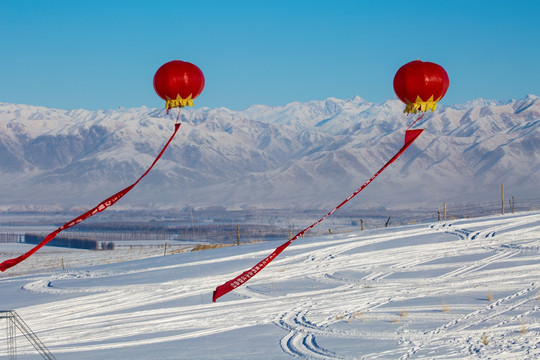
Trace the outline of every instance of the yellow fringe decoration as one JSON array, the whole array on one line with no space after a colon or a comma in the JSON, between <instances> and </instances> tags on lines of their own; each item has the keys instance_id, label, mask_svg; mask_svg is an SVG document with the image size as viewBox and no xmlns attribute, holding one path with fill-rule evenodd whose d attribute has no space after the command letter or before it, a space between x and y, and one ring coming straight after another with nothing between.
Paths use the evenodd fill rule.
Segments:
<instances>
[{"instance_id":1,"label":"yellow fringe decoration","mask_svg":"<svg viewBox=\"0 0 540 360\"><path fill-rule=\"evenodd\" d=\"M408 114L411 113L415 114L419 111L424 112L430 110L433 112L436 108L437 102L441 99L433 100L433 95L426 101L424 101L417 95L415 102L410 102L407 98L407 104L405 109L403 112Z\"/></svg>"},{"instance_id":2,"label":"yellow fringe decoration","mask_svg":"<svg viewBox=\"0 0 540 360\"><path fill-rule=\"evenodd\" d=\"M191 93L186 99L184 99L178 95L176 99L172 99L167 97L166 106L167 111L173 108L179 107L180 108L187 106L194 106L193 101Z\"/></svg>"}]
</instances>

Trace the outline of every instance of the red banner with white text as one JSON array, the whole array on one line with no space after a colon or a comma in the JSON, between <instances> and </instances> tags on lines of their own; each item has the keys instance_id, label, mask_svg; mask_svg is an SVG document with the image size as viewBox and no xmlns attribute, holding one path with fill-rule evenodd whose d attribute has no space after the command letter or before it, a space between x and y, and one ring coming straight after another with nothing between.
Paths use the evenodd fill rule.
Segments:
<instances>
[{"instance_id":1,"label":"red banner with white text","mask_svg":"<svg viewBox=\"0 0 540 360\"><path fill-rule=\"evenodd\" d=\"M359 193L366 187L381 173L401 155L418 137L422 133L423 129L418 129L414 130L406 130L404 144L402 148L380 169L365 183L346 199L320 219L308 227L301 231L289 240L277 248L267 257L250 269L221 285L216 288L213 294L213 302L216 302L217 299L245 283L263 269L295 240L303 235L335 212Z\"/></svg>"},{"instance_id":2,"label":"red banner with white text","mask_svg":"<svg viewBox=\"0 0 540 360\"><path fill-rule=\"evenodd\" d=\"M49 234L36 246L26 253L16 258L6 260L0 264L0 271L4 272L6 270L16 265L29 257L54 238L62 231L76 225L90 217L100 212L113 205L125 195L134 187L147 175L161 157L175 136L181 124L177 123L175 126L174 132L149 168L145 172L136 182L98 204L97 206L76 218L68 222Z\"/></svg>"}]
</instances>

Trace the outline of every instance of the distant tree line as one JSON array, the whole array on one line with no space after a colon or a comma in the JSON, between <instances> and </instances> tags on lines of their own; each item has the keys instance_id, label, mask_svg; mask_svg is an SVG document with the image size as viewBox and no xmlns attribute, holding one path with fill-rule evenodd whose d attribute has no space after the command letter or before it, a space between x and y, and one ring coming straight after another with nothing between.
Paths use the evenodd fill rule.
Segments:
<instances>
[{"instance_id":1,"label":"distant tree line","mask_svg":"<svg viewBox=\"0 0 540 360\"><path fill-rule=\"evenodd\" d=\"M83 249L92 250L99 250L99 243L97 240L81 238L61 237L56 237L50 241L47 245L52 246L71 248ZM34 244L38 244L44 239L44 235L34 234L25 234L25 243ZM101 249L106 250L114 250L114 243L110 242L101 242Z\"/></svg>"},{"instance_id":2,"label":"distant tree line","mask_svg":"<svg viewBox=\"0 0 540 360\"><path fill-rule=\"evenodd\" d=\"M101 250L114 250L115 246L114 242L101 242Z\"/></svg>"},{"instance_id":3,"label":"distant tree line","mask_svg":"<svg viewBox=\"0 0 540 360\"><path fill-rule=\"evenodd\" d=\"M245 224L238 225L234 224L201 224L192 226L188 225L174 226L167 226L157 223L121 223L111 223L80 224L66 232L69 234L80 234L84 233L85 237L95 239L99 241L105 240L109 241L144 240L199 240L203 239L215 242L223 242L236 241L239 229L242 241L257 240L272 240L278 238L282 238L286 239L289 235L289 229L285 229L271 225Z\"/></svg>"},{"instance_id":4,"label":"distant tree line","mask_svg":"<svg viewBox=\"0 0 540 360\"><path fill-rule=\"evenodd\" d=\"M22 234L8 233L0 233L0 243L14 243L21 242L22 240Z\"/></svg>"},{"instance_id":5,"label":"distant tree line","mask_svg":"<svg viewBox=\"0 0 540 360\"><path fill-rule=\"evenodd\" d=\"M89 232L158 232L169 232L175 229L168 227L156 222L136 222L122 221L120 222L110 222L90 223L86 224L82 223L77 225L78 226L74 228L70 231Z\"/></svg>"}]
</instances>

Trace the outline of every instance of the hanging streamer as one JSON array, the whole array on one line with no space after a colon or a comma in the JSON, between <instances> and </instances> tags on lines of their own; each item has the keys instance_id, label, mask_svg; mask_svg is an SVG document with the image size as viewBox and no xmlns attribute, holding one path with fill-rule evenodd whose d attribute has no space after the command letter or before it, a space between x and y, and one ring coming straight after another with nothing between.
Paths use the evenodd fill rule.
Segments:
<instances>
[{"instance_id":1,"label":"hanging streamer","mask_svg":"<svg viewBox=\"0 0 540 360\"><path fill-rule=\"evenodd\" d=\"M406 129L408 130L420 120L424 117L425 113L423 113Z\"/></svg>"},{"instance_id":2,"label":"hanging streamer","mask_svg":"<svg viewBox=\"0 0 540 360\"><path fill-rule=\"evenodd\" d=\"M43 241L26 253L16 258L6 260L0 264L0 271L4 272L6 270L16 265L29 257L54 238L55 238L57 234L64 230L76 225L99 212L103 211L114 204L130 191L134 187L147 175L161 157L166 149L173 139L177 132L181 124L176 122L174 132L154 161L151 165L136 182L117 193L108 198L92 209L83 214L60 227L45 237Z\"/></svg>"},{"instance_id":3,"label":"hanging streamer","mask_svg":"<svg viewBox=\"0 0 540 360\"><path fill-rule=\"evenodd\" d=\"M423 129L417 129L415 130L406 130L404 144L402 148L380 169L365 183L346 199L320 219L308 227L301 231L289 240L277 248L267 257L250 269L244 272L238 276L217 287L213 293L213 302L216 302L217 299L245 283L263 269L295 240L303 235L332 214L353 198L365 188L382 172L402 154L418 137L422 133Z\"/></svg>"}]
</instances>

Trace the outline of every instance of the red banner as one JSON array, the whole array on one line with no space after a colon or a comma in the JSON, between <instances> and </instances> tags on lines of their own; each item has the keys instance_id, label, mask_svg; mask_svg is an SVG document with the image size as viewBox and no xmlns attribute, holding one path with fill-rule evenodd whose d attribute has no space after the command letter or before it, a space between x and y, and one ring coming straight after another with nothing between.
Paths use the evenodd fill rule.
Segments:
<instances>
[{"instance_id":1,"label":"red banner","mask_svg":"<svg viewBox=\"0 0 540 360\"><path fill-rule=\"evenodd\" d=\"M175 136L181 124L177 123L175 126L174 132L152 164L136 182L105 200L92 209L83 214L60 227L45 237L43 241L26 253L16 258L6 260L0 264L0 271L4 272L6 270L16 265L29 257L54 238L59 233L64 230L76 225L90 217L100 212L113 205L125 195L134 187L147 175L161 157Z\"/></svg>"},{"instance_id":2,"label":"red banner","mask_svg":"<svg viewBox=\"0 0 540 360\"><path fill-rule=\"evenodd\" d=\"M365 188L382 172L402 154L418 137L422 133L423 129L417 129L415 130L406 130L405 137L405 142L402 148L380 169L365 183L346 199L320 219L308 227L301 231L288 241L277 248L271 254L256 265L233 279L217 287L213 293L213 302L216 302L217 299L245 283L259 272L275 258L287 247L295 240L303 235L332 214L353 198Z\"/></svg>"}]
</instances>

